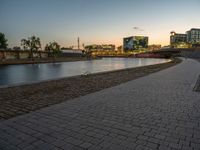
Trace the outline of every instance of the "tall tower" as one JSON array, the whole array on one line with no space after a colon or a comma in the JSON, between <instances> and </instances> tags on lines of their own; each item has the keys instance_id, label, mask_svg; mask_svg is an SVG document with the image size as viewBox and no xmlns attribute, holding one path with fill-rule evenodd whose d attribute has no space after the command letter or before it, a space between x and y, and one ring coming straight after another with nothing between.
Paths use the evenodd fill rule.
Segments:
<instances>
[{"instance_id":1,"label":"tall tower","mask_svg":"<svg viewBox=\"0 0 200 150\"><path fill-rule=\"evenodd\" d=\"M78 44L78 51L80 48L80 41L79 36L77 40Z\"/></svg>"},{"instance_id":2,"label":"tall tower","mask_svg":"<svg viewBox=\"0 0 200 150\"><path fill-rule=\"evenodd\" d=\"M85 47L84 43L83 42L82 47L84 51Z\"/></svg>"}]
</instances>

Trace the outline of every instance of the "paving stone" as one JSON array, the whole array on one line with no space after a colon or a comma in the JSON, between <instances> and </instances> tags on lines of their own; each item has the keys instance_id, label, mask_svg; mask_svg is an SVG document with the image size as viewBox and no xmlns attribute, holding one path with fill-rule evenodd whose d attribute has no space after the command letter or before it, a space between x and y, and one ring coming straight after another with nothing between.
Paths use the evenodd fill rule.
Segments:
<instances>
[{"instance_id":1,"label":"paving stone","mask_svg":"<svg viewBox=\"0 0 200 150\"><path fill-rule=\"evenodd\" d=\"M87 142L85 142L81 144L80 147L87 149L92 146L92 144Z\"/></svg>"},{"instance_id":2,"label":"paving stone","mask_svg":"<svg viewBox=\"0 0 200 150\"><path fill-rule=\"evenodd\" d=\"M0 121L0 149L4 150L9 149L31 150L32 149L56 149L69 150L92 149L90 150L106 149L149 150L176 150L180 149L195 150L200 150L200 128L199 124L200 104L200 92L193 92L193 86L200 72L200 63L191 59L187 59L178 65L156 73L110 88L81 97L23 115L4 121Z\"/></svg>"}]
</instances>

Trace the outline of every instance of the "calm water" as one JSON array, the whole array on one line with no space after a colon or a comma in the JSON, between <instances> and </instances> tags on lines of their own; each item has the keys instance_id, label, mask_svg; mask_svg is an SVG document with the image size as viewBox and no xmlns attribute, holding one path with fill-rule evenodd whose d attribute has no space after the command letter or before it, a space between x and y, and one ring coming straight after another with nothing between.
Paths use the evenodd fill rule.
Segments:
<instances>
[{"instance_id":1,"label":"calm water","mask_svg":"<svg viewBox=\"0 0 200 150\"><path fill-rule=\"evenodd\" d=\"M38 64L14 65L0 66L0 86L4 86L16 84L22 84L30 82L35 82L45 80L67 77L83 74L86 72L94 73L108 71L121 69L148 65L162 63L169 61L168 59L161 59L141 58L104 58L102 59L87 61L68 62L54 63Z\"/></svg>"}]
</instances>

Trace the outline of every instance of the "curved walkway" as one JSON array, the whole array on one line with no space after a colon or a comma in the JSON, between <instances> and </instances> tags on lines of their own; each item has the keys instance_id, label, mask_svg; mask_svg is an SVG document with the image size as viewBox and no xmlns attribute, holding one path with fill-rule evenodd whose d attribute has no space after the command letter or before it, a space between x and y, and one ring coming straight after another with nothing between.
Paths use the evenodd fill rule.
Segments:
<instances>
[{"instance_id":1,"label":"curved walkway","mask_svg":"<svg viewBox=\"0 0 200 150\"><path fill-rule=\"evenodd\" d=\"M92 149L90 150L103 149L119 150L128 149L163 150L167 149L174 150L182 149L191 150L200 150L200 92L196 92L192 91L193 88L200 72L200 63L194 60L188 59L178 65L162 71L110 88L59 104L8 120L0 123L0 149L4 150L9 149L40 149L44 150L51 149L53 150L58 149Z\"/></svg>"}]
</instances>

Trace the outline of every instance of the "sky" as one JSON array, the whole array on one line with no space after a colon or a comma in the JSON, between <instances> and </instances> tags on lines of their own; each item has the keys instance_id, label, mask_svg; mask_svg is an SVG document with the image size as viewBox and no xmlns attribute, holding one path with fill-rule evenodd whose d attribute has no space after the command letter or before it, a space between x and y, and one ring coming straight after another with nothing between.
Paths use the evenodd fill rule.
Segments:
<instances>
[{"instance_id":1,"label":"sky","mask_svg":"<svg viewBox=\"0 0 200 150\"><path fill-rule=\"evenodd\" d=\"M27 38L33 35L40 37L43 48L48 42L57 41L60 45L65 47L77 45L77 37L80 37L80 42L86 45L91 44L114 44L118 46L123 44L123 37L138 35L147 36L149 37L149 44L154 44L169 45L169 40L170 32L175 31L179 33L184 33L192 28L200 28L200 21L199 17L200 11L200 0L0 0L0 32L3 32L8 40L9 47L20 46L20 42L22 38Z\"/></svg>"}]
</instances>

